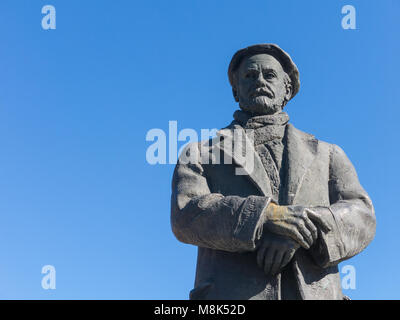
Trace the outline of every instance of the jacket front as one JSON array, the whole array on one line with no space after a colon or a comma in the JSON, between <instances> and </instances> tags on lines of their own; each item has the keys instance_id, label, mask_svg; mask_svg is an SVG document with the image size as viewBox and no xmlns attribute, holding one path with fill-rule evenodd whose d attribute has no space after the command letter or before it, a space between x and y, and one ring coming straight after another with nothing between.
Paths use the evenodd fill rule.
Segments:
<instances>
[{"instance_id":1,"label":"jacket front","mask_svg":"<svg viewBox=\"0 0 400 320\"><path fill-rule=\"evenodd\" d=\"M171 223L174 234L182 242L198 246L198 254L195 286L190 295L190 299L287 299L291 298L306 299L343 299L338 268L339 263L356 255L368 245L375 235L375 215L371 200L360 184L354 168L342 149L335 145L320 141L288 124L286 128L284 140L285 176L283 195L279 197L279 205L299 205L312 208L325 216L332 230L328 232L320 232L316 243L308 250L299 248L291 262L277 276L267 275L257 266L256 255L259 240L263 232L262 213L272 200L269 178L257 153L252 149L251 166L225 146L234 144L232 137L235 131L245 131L237 124L233 124L218 132L218 143L201 142L188 145L180 157L173 176L171 206ZM192 157L193 161L186 161L193 155L204 151L225 159L218 164L204 162L201 157Z\"/></svg>"}]
</instances>

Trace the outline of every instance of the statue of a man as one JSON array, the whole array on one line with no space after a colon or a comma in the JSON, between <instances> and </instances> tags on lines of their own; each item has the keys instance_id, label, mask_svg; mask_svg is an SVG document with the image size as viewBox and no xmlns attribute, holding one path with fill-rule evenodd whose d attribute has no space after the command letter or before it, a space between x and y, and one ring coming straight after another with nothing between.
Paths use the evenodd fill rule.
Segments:
<instances>
[{"instance_id":1,"label":"statue of a man","mask_svg":"<svg viewBox=\"0 0 400 320\"><path fill-rule=\"evenodd\" d=\"M354 167L340 147L318 140L312 135L302 132L289 124L289 115L283 111L285 104L296 95L300 86L298 69L288 54L275 44L258 44L240 50L233 56L228 73L234 96L240 107L234 114L234 122L217 133L218 143L213 143L216 139L190 144L180 157L173 176L171 218L173 232L180 241L198 246L198 255L195 287L190 293L190 299L344 299L338 268L339 263L361 252L371 241L375 234L375 215L371 200L360 184ZM236 132L244 132L245 140L250 141L251 170L246 169L242 159L234 149ZM232 161L206 162L200 157L193 157L196 161L187 161L187 157L205 150ZM246 174L238 174L237 168L242 168Z\"/></svg>"}]
</instances>

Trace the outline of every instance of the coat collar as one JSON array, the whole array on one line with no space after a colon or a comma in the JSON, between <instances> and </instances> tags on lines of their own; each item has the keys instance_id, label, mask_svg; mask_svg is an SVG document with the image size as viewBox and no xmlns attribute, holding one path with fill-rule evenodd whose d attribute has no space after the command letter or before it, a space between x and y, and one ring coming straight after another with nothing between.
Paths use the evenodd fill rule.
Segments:
<instances>
[{"instance_id":1,"label":"coat collar","mask_svg":"<svg viewBox=\"0 0 400 320\"><path fill-rule=\"evenodd\" d=\"M318 149L318 141L314 136L301 131L290 124L288 124L286 128L285 141L287 152L287 162L286 166L287 174L286 188L284 198L287 205L293 204L300 189L305 176L317 153Z\"/></svg>"},{"instance_id":2,"label":"coat collar","mask_svg":"<svg viewBox=\"0 0 400 320\"><path fill-rule=\"evenodd\" d=\"M231 157L232 161L239 167L235 169L235 174L248 176L248 177L258 189L262 195L266 195L271 196L272 192L269 178L265 170L258 154L254 148L253 143L245 133L245 130L238 123L233 123L228 127L218 131L217 135L219 142L217 146L224 152L225 159ZM238 140L236 135L235 137L235 131L239 134L239 138L243 137L246 148L246 157L239 153L239 149L234 147ZM220 144L223 140L223 145ZM239 142L243 141L239 139Z\"/></svg>"}]
</instances>

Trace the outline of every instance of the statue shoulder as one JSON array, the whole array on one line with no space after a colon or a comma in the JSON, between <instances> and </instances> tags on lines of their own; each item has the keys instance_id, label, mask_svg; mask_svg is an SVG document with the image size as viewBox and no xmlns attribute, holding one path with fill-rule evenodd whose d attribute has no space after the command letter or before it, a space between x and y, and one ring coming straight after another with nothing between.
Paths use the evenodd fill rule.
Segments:
<instances>
[{"instance_id":1,"label":"statue shoulder","mask_svg":"<svg viewBox=\"0 0 400 320\"><path fill-rule=\"evenodd\" d=\"M333 149L338 146L335 145L335 144L327 142L323 140L318 139L314 134L311 134L303 131L295 127L291 124L290 123L287 125L288 135L290 136L294 136L304 141L311 141L318 145L318 148L323 149L329 150Z\"/></svg>"}]
</instances>

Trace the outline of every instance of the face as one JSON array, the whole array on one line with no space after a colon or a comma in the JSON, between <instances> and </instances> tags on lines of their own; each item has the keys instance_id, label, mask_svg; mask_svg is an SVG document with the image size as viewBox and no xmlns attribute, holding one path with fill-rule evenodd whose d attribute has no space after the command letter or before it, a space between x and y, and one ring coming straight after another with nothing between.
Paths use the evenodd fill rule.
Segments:
<instances>
[{"instance_id":1,"label":"face","mask_svg":"<svg viewBox=\"0 0 400 320\"><path fill-rule=\"evenodd\" d=\"M285 103L290 99L291 91L290 85L286 85L285 80L286 75L279 61L272 56L267 54L258 54L245 58L241 63L236 74L237 80L237 84L234 89L241 109L255 115L273 114L281 111Z\"/></svg>"}]
</instances>

